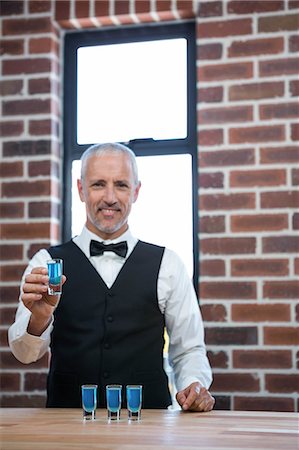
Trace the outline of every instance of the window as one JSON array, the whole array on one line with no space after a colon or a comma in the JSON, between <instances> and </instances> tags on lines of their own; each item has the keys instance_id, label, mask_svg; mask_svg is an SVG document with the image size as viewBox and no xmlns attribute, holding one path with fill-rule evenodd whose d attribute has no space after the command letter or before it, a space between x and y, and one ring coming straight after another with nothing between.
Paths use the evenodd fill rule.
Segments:
<instances>
[{"instance_id":1,"label":"window","mask_svg":"<svg viewBox=\"0 0 299 450\"><path fill-rule=\"evenodd\" d=\"M85 220L84 205L80 203L76 189L76 181L80 168L80 156L90 144L101 142L120 142L128 145L136 154L142 186L139 199L134 205L129 222L134 234L141 239L169 247L179 253L195 283L196 289L198 276L197 209L196 92L195 41L194 22L187 22L178 24L131 26L95 31L68 33L65 39L64 158L65 191L64 196L64 238L68 240L72 236L79 233Z\"/></svg>"}]
</instances>

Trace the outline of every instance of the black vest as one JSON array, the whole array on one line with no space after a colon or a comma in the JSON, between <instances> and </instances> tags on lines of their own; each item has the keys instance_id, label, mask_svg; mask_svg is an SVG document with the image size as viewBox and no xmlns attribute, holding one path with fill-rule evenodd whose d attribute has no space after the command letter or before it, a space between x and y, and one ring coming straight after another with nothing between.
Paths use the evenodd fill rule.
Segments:
<instances>
[{"instance_id":1,"label":"black vest","mask_svg":"<svg viewBox=\"0 0 299 450\"><path fill-rule=\"evenodd\" d=\"M123 406L125 406L125 384L143 384L143 408L166 408L171 402L168 386L168 380L163 368L164 326L164 317L159 309L157 295L157 281L164 248L139 241L125 263L110 290L78 246L71 241L49 249L50 256L62 258L64 262L64 273L67 278L59 304L54 314L54 324L51 339L51 360L47 386L48 397L47 407L81 407L81 385L88 383L98 384L98 405L105 408L105 385L112 383L123 384Z\"/></svg>"}]
</instances>

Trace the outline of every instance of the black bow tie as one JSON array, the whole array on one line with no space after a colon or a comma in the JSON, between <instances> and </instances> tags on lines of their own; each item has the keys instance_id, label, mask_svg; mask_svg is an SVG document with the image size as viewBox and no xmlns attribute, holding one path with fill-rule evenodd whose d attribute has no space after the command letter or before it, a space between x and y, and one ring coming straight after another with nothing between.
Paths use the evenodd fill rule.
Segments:
<instances>
[{"instance_id":1,"label":"black bow tie","mask_svg":"<svg viewBox=\"0 0 299 450\"><path fill-rule=\"evenodd\" d=\"M125 258L126 255L128 250L127 242L125 241L113 244L110 244L106 245L100 242L93 240L91 240L90 245L90 256L97 256L102 255L104 251L111 251L124 258Z\"/></svg>"}]
</instances>

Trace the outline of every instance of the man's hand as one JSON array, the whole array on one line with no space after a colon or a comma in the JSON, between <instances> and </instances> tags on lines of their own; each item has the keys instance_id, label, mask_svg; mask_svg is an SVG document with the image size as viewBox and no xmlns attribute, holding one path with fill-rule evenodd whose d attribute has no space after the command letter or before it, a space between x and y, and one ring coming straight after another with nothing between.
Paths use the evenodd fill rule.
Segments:
<instances>
[{"instance_id":1,"label":"man's hand","mask_svg":"<svg viewBox=\"0 0 299 450\"><path fill-rule=\"evenodd\" d=\"M186 388L178 392L176 396L177 401L184 411L185 410L203 412L209 411L213 409L215 402L214 398L206 388L202 386L199 382L194 382Z\"/></svg>"},{"instance_id":2,"label":"man's hand","mask_svg":"<svg viewBox=\"0 0 299 450\"><path fill-rule=\"evenodd\" d=\"M24 304L31 312L31 316L27 331L30 334L37 335L41 335L43 331L47 328L54 310L59 301L60 295L54 296L48 296L48 285L49 279L47 269L42 267L33 268L30 274L26 275L21 297ZM62 284L67 279L64 275L62 278Z\"/></svg>"}]
</instances>

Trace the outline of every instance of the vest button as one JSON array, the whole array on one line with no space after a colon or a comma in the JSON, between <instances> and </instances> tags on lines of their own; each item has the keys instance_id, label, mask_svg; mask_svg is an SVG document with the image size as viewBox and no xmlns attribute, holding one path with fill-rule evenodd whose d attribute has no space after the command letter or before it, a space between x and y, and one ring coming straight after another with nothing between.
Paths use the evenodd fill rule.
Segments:
<instances>
[{"instance_id":1,"label":"vest button","mask_svg":"<svg viewBox=\"0 0 299 450\"><path fill-rule=\"evenodd\" d=\"M113 322L113 318L110 314L107 318L108 323L109 322Z\"/></svg>"}]
</instances>

